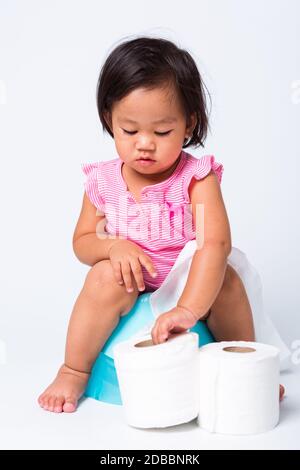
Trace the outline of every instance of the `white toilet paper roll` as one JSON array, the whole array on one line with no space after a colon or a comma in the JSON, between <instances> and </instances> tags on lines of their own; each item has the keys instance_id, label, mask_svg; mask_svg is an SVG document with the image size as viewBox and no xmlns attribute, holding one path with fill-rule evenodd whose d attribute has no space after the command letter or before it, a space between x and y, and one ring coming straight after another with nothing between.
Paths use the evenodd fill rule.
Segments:
<instances>
[{"instance_id":1,"label":"white toilet paper roll","mask_svg":"<svg viewBox=\"0 0 300 470\"><path fill-rule=\"evenodd\" d=\"M140 428L161 427L171 426L187 422L197 417L199 406L199 377L198 362L199 356L198 335L192 331L171 336L166 342L153 346L151 335L147 335L117 344L114 348L114 358L126 420L129 425Z\"/></svg>"},{"instance_id":2,"label":"white toilet paper roll","mask_svg":"<svg viewBox=\"0 0 300 470\"><path fill-rule=\"evenodd\" d=\"M211 432L215 432L227 434L251 434L265 432L275 427L279 419L279 349L273 346L255 342L234 341L228 342L223 341L202 346L199 351L199 413L197 421L200 427Z\"/></svg>"}]
</instances>

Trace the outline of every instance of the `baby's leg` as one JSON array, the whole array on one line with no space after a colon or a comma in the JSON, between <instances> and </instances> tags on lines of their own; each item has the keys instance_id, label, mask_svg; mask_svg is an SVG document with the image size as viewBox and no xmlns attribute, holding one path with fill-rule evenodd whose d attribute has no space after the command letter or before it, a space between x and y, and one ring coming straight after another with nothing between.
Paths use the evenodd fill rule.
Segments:
<instances>
[{"instance_id":1,"label":"baby's leg","mask_svg":"<svg viewBox=\"0 0 300 470\"><path fill-rule=\"evenodd\" d=\"M243 282L236 271L228 263L225 274L223 284L214 302L211 307L207 320L207 324L217 341L255 341L255 335L251 308Z\"/></svg>"},{"instance_id":2,"label":"baby's leg","mask_svg":"<svg viewBox=\"0 0 300 470\"><path fill-rule=\"evenodd\" d=\"M38 399L40 406L49 411L62 412L60 411L71 412L76 409L77 401L84 392L92 366L94 362L106 341L118 324L119 318L129 312L137 299L139 292L134 278L132 275L134 292L128 293L124 285L119 285L114 277L110 260L102 260L94 265L88 273L83 287L74 305L68 328L65 355L65 363L61 366L55 379Z\"/></svg>"}]
</instances>

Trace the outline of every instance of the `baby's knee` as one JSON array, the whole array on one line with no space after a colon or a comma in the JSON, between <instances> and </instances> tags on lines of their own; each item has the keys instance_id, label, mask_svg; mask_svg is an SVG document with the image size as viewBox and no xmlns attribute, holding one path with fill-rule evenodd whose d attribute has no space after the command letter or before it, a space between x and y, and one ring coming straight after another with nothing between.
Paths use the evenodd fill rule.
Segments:
<instances>
[{"instance_id":1,"label":"baby's knee","mask_svg":"<svg viewBox=\"0 0 300 470\"><path fill-rule=\"evenodd\" d=\"M85 281L85 288L95 288L99 289L99 287L107 287L105 288L111 287L117 284L116 280L114 276L113 269L110 260L102 260L98 262L93 266L92 266L87 275Z\"/></svg>"},{"instance_id":2,"label":"baby's knee","mask_svg":"<svg viewBox=\"0 0 300 470\"><path fill-rule=\"evenodd\" d=\"M134 292L128 293L124 284L120 286L115 278L112 266L110 260L102 260L94 265L87 274L84 286L84 291L88 296L96 301L107 299L108 302L113 301L114 305L119 306L121 316L126 315L134 305L139 293L136 283L134 281Z\"/></svg>"}]
</instances>

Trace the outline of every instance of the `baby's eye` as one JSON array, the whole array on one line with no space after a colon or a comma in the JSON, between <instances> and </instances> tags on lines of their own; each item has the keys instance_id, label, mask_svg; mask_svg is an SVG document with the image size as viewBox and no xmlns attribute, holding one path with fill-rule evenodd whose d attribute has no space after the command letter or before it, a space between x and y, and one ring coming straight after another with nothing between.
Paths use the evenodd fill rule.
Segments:
<instances>
[{"instance_id":1,"label":"baby's eye","mask_svg":"<svg viewBox=\"0 0 300 470\"><path fill-rule=\"evenodd\" d=\"M164 132L156 132L157 135L162 136L170 134L171 130Z\"/></svg>"},{"instance_id":2,"label":"baby's eye","mask_svg":"<svg viewBox=\"0 0 300 470\"><path fill-rule=\"evenodd\" d=\"M168 130L170 131L162 132L156 132L157 135L162 136L168 135L172 130ZM134 135L137 131L128 131L124 129L122 129L125 133L130 135Z\"/></svg>"},{"instance_id":3,"label":"baby's eye","mask_svg":"<svg viewBox=\"0 0 300 470\"><path fill-rule=\"evenodd\" d=\"M136 133L136 131L128 131L124 129L122 129L124 133L132 135Z\"/></svg>"}]
</instances>

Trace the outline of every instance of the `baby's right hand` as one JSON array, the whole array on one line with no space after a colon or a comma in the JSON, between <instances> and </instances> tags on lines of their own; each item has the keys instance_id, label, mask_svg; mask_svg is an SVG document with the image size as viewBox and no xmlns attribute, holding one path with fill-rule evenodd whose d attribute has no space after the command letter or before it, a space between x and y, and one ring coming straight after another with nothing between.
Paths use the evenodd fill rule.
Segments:
<instances>
[{"instance_id":1,"label":"baby's right hand","mask_svg":"<svg viewBox=\"0 0 300 470\"><path fill-rule=\"evenodd\" d=\"M128 240L121 240L116 241L110 248L108 253L113 269L116 280L121 286L124 282L128 293L133 291L132 279L131 272L132 272L136 281L139 290L143 291L145 288L141 265L147 269L152 277L156 277L157 274L152 261L150 257L144 253L144 251L136 244Z\"/></svg>"}]
</instances>

